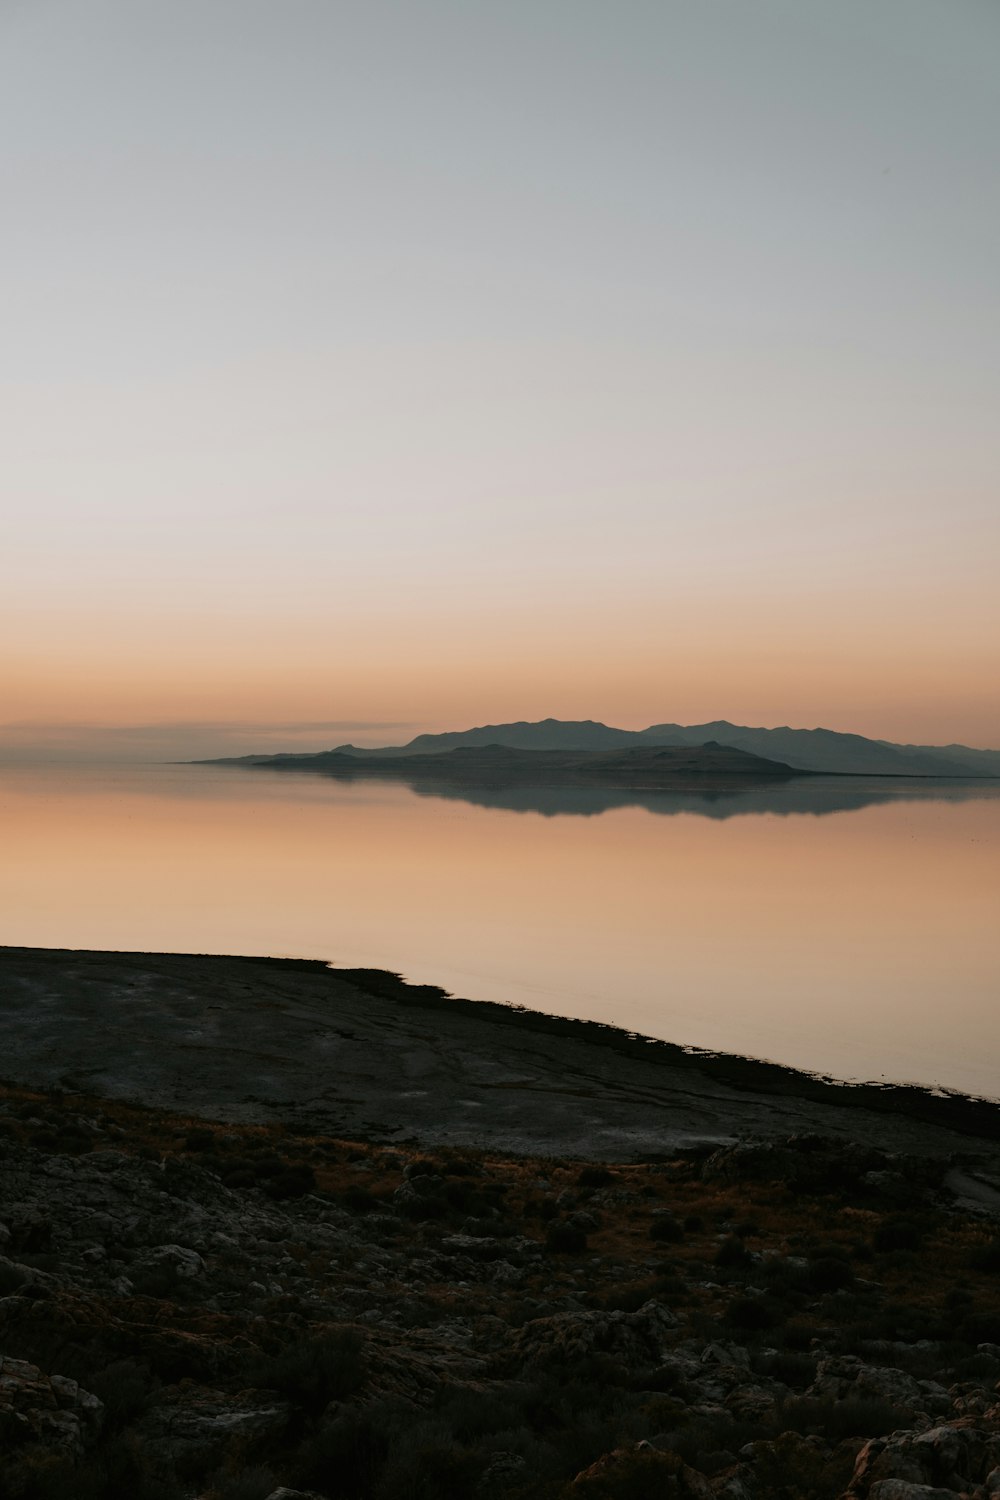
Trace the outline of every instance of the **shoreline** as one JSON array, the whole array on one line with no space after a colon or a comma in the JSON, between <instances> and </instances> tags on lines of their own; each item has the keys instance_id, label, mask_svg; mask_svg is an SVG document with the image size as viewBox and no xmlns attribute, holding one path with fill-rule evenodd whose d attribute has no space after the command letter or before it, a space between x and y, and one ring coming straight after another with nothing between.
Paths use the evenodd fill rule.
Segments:
<instances>
[{"instance_id":1,"label":"shoreline","mask_svg":"<svg viewBox=\"0 0 1000 1500\"><path fill-rule=\"evenodd\" d=\"M412 984L383 970L334 968L323 960L34 948L0 946L0 1021L7 1041L0 1071L5 1081L133 1100L224 1120L282 1121L387 1141L411 1139L528 1153L622 1160L749 1136L769 1138L812 1132L863 1140L887 1150L921 1154L970 1154L1000 1173L1000 1102L912 1085L840 1082L763 1060L701 1050L638 1035L602 1022L564 1018L505 1004L452 997L437 986Z\"/></svg>"}]
</instances>

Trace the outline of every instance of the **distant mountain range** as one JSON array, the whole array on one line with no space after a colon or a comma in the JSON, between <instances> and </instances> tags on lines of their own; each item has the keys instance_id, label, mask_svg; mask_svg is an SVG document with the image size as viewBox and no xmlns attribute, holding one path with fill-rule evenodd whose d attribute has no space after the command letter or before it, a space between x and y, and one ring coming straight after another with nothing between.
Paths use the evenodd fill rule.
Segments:
<instances>
[{"instance_id":1,"label":"distant mountain range","mask_svg":"<svg viewBox=\"0 0 1000 1500\"><path fill-rule=\"evenodd\" d=\"M319 754L241 756L243 763L313 762L316 770L323 755L367 759L438 756L455 750L499 746L526 751L579 751L602 752L660 746L703 746L710 742L798 770L843 774L950 777L1000 777L1000 750L980 750L956 744L941 746L902 745L824 729L761 728L716 721L699 725L657 724L638 732L616 728L594 721L563 721L550 718L539 722L517 722L435 734L421 734L403 746L368 749L347 744Z\"/></svg>"},{"instance_id":2,"label":"distant mountain range","mask_svg":"<svg viewBox=\"0 0 1000 1500\"><path fill-rule=\"evenodd\" d=\"M317 773L342 778L379 778L474 787L578 787L656 792L681 789L693 783L700 789L755 785L762 780L787 780L807 775L779 762L712 742L691 746L631 745L624 749L601 750L523 749L500 744L466 745L431 753L360 756L342 751L254 759L254 767L289 772Z\"/></svg>"}]
</instances>

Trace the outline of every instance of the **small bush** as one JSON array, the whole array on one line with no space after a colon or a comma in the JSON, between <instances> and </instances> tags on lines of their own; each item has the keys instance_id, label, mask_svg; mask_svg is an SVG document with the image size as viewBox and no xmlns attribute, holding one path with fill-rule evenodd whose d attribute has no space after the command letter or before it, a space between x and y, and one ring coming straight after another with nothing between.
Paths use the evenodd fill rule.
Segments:
<instances>
[{"instance_id":1,"label":"small bush","mask_svg":"<svg viewBox=\"0 0 1000 1500\"><path fill-rule=\"evenodd\" d=\"M889 1218L878 1226L873 1237L873 1244L876 1251L883 1252L901 1250L915 1250L919 1248L924 1238L921 1228L911 1220L902 1218Z\"/></svg>"},{"instance_id":2,"label":"small bush","mask_svg":"<svg viewBox=\"0 0 1000 1500\"><path fill-rule=\"evenodd\" d=\"M242 1166L225 1172L222 1179L225 1186L233 1190L247 1189L256 1186L257 1180L252 1167Z\"/></svg>"},{"instance_id":3,"label":"small bush","mask_svg":"<svg viewBox=\"0 0 1000 1500\"><path fill-rule=\"evenodd\" d=\"M988 1312L978 1313L971 1312L961 1323L958 1330L959 1337L971 1346L981 1343L1000 1343L1000 1315Z\"/></svg>"},{"instance_id":4,"label":"small bush","mask_svg":"<svg viewBox=\"0 0 1000 1500\"><path fill-rule=\"evenodd\" d=\"M752 1255L743 1242L735 1236L730 1235L725 1238L719 1246L713 1258L713 1264L720 1269L734 1269L745 1268L752 1264Z\"/></svg>"},{"instance_id":5,"label":"small bush","mask_svg":"<svg viewBox=\"0 0 1000 1500\"><path fill-rule=\"evenodd\" d=\"M352 1184L345 1189L340 1198L342 1206L356 1213L364 1214L375 1210L380 1207L379 1201L368 1189L356 1184Z\"/></svg>"},{"instance_id":6,"label":"small bush","mask_svg":"<svg viewBox=\"0 0 1000 1500\"><path fill-rule=\"evenodd\" d=\"M111 1363L86 1378L86 1387L104 1403L104 1428L117 1431L129 1425L146 1411L159 1384L150 1372L148 1366L133 1359L123 1359Z\"/></svg>"},{"instance_id":7,"label":"small bush","mask_svg":"<svg viewBox=\"0 0 1000 1500\"><path fill-rule=\"evenodd\" d=\"M814 1341L819 1335L819 1330L816 1324L795 1319L788 1322L783 1329L782 1340L786 1350L797 1352L803 1352L809 1349Z\"/></svg>"},{"instance_id":8,"label":"small bush","mask_svg":"<svg viewBox=\"0 0 1000 1500\"><path fill-rule=\"evenodd\" d=\"M656 1242L676 1243L684 1239L684 1229L679 1220L672 1214L667 1211L655 1214L650 1224L649 1235L650 1239Z\"/></svg>"},{"instance_id":9,"label":"small bush","mask_svg":"<svg viewBox=\"0 0 1000 1500\"><path fill-rule=\"evenodd\" d=\"M612 1184L615 1180L614 1174L605 1167L597 1165L588 1165L581 1170L576 1180L578 1186L583 1188L598 1189Z\"/></svg>"},{"instance_id":10,"label":"small bush","mask_svg":"<svg viewBox=\"0 0 1000 1500\"><path fill-rule=\"evenodd\" d=\"M28 1280L28 1273L21 1265L14 1263L0 1264L0 1297L16 1294L23 1288Z\"/></svg>"},{"instance_id":11,"label":"small bush","mask_svg":"<svg viewBox=\"0 0 1000 1500\"><path fill-rule=\"evenodd\" d=\"M209 1129L200 1127L190 1130L186 1135L184 1143L186 1151L199 1153L214 1152L216 1148L216 1139L214 1133Z\"/></svg>"},{"instance_id":12,"label":"small bush","mask_svg":"<svg viewBox=\"0 0 1000 1500\"><path fill-rule=\"evenodd\" d=\"M278 1482L273 1471L262 1466L255 1466L224 1478L217 1482L212 1491L213 1500L265 1500L277 1488Z\"/></svg>"},{"instance_id":13,"label":"small bush","mask_svg":"<svg viewBox=\"0 0 1000 1500\"><path fill-rule=\"evenodd\" d=\"M264 1192L276 1202L302 1196L315 1188L316 1180L313 1168L305 1163L296 1163L285 1167L279 1172L269 1177L264 1184Z\"/></svg>"},{"instance_id":14,"label":"small bush","mask_svg":"<svg viewBox=\"0 0 1000 1500\"><path fill-rule=\"evenodd\" d=\"M841 1290L854 1284L855 1277L849 1265L839 1258L823 1257L810 1262L808 1269L808 1279L810 1287L817 1292L827 1292Z\"/></svg>"},{"instance_id":15,"label":"small bush","mask_svg":"<svg viewBox=\"0 0 1000 1500\"><path fill-rule=\"evenodd\" d=\"M862 1396L850 1396L840 1401L829 1398L816 1399L797 1395L784 1404L782 1415L787 1428L803 1434L817 1434L833 1445L849 1437L867 1438L877 1436L911 1424L911 1413L883 1398Z\"/></svg>"},{"instance_id":16,"label":"small bush","mask_svg":"<svg viewBox=\"0 0 1000 1500\"><path fill-rule=\"evenodd\" d=\"M784 1319L779 1307L769 1298L757 1296L735 1298L730 1304L726 1313L726 1321L730 1326L745 1331L761 1331L775 1327Z\"/></svg>"},{"instance_id":17,"label":"small bush","mask_svg":"<svg viewBox=\"0 0 1000 1500\"><path fill-rule=\"evenodd\" d=\"M994 1239L987 1244L975 1247L969 1255L969 1264L973 1269L991 1274L1000 1273L1000 1239Z\"/></svg>"},{"instance_id":18,"label":"small bush","mask_svg":"<svg viewBox=\"0 0 1000 1500\"><path fill-rule=\"evenodd\" d=\"M559 1254L580 1254L587 1248L587 1236L583 1230L577 1228L565 1221L560 1221L551 1225L546 1236L545 1247L547 1252Z\"/></svg>"},{"instance_id":19,"label":"small bush","mask_svg":"<svg viewBox=\"0 0 1000 1500\"><path fill-rule=\"evenodd\" d=\"M756 1357L753 1361L753 1368L757 1373L776 1380L794 1390L805 1390L815 1379L817 1364L816 1358L805 1353L791 1350L775 1350Z\"/></svg>"},{"instance_id":20,"label":"small bush","mask_svg":"<svg viewBox=\"0 0 1000 1500\"><path fill-rule=\"evenodd\" d=\"M333 1400L342 1400L357 1393L364 1380L363 1339L357 1329L332 1329L325 1334L296 1345L291 1345L277 1355L258 1357L247 1362L245 1377L250 1385L276 1390L308 1414L316 1416Z\"/></svg>"}]
</instances>

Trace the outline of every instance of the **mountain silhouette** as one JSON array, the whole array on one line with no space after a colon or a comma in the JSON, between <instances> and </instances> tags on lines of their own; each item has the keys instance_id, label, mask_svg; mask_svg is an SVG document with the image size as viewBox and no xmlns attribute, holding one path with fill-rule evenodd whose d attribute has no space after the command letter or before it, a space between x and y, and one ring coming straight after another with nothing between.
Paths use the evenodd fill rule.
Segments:
<instances>
[{"instance_id":1,"label":"mountain silhouette","mask_svg":"<svg viewBox=\"0 0 1000 1500\"><path fill-rule=\"evenodd\" d=\"M535 722L523 721L434 734L420 734L404 746L365 749L348 744L336 747L336 752L365 759L435 755L462 748L498 745L524 750L606 751L651 745L694 746L713 741L766 759L782 761L794 769L842 774L962 777L1000 777L1000 750L981 750L957 744L942 746L903 745L825 729L766 728L736 725L724 720L695 725L660 723L640 731L625 730L591 720L565 721L550 718Z\"/></svg>"},{"instance_id":2,"label":"mountain silhouette","mask_svg":"<svg viewBox=\"0 0 1000 1500\"><path fill-rule=\"evenodd\" d=\"M379 778L466 786L581 787L655 791L683 788L693 783L700 788L755 784L763 780L786 780L810 774L736 748L712 741L692 746L631 745L623 750L522 749L497 743L458 746L433 753L362 757L340 750L307 755L256 758L254 766L289 773L316 773L343 778Z\"/></svg>"}]
</instances>

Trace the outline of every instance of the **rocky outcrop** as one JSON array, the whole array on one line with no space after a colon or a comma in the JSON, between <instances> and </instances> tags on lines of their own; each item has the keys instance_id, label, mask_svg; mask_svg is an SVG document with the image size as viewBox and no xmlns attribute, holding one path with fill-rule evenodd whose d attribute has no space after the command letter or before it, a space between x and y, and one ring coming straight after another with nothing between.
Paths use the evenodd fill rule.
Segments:
<instances>
[{"instance_id":1,"label":"rocky outcrop","mask_svg":"<svg viewBox=\"0 0 1000 1500\"><path fill-rule=\"evenodd\" d=\"M861 1450L847 1495L852 1500L908 1500L902 1487L918 1488L919 1494L990 1494L985 1484L996 1485L996 1471L1000 1465L1000 1407L989 1414L990 1427L980 1428L965 1425L961 1422L935 1426L922 1431L901 1431L869 1441Z\"/></svg>"},{"instance_id":2,"label":"rocky outcrop","mask_svg":"<svg viewBox=\"0 0 1000 1500\"><path fill-rule=\"evenodd\" d=\"M533 1320L524 1325L513 1342L511 1357L516 1364L526 1368L555 1363L562 1364L600 1354L613 1356L636 1369L658 1364L666 1352L670 1337L678 1325L678 1319L668 1308L655 1301L649 1301L635 1312L570 1312Z\"/></svg>"},{"instance_id":3,"label":"rocky outcrop","mask_svg":"<svg viewBox=\"0 0 1000 1500\"><path fill-rule=\"evenodd\" d=\"M0 1355L0 1455L30 1444L65 1450L72 1454L81 1454L97 1440L103 1419L103 1405L97 1397L82 1389L74 1380L58 1375L46 1375L34 1364Z\"/></svg>"},{"instance_id":4,"label":"rocky outcrop","mask_svg":"<svg viewBox=\"0 0 1000 1500\"><path fill-rule=\"evenodd\" d=\"M950 1209L933 1167L809 1137L609 1166L378 1145L253 1126L224 1128L83 1099L8 1096L0 1090L0 1495L33 1495L40 1462L57 1494L101 1494L102 1476L128 1459L128 1500L178 1493L199 1500L372 1494L442 1494L461 1500L611 1500L650 1493L671 1500L925 1500L941 1493L976 1500L1000 1493L1000 1249L988 1222ZM905 1213L882 1177L888 1171L908 1185Z\"/></svg>"}]
</instances>

